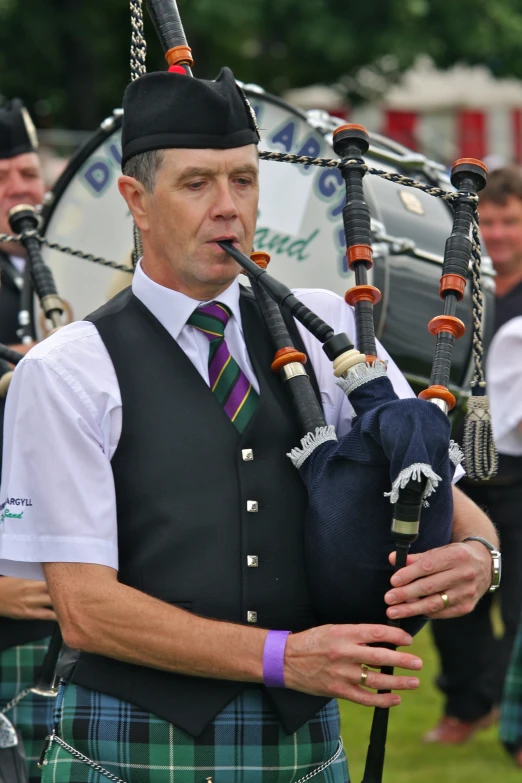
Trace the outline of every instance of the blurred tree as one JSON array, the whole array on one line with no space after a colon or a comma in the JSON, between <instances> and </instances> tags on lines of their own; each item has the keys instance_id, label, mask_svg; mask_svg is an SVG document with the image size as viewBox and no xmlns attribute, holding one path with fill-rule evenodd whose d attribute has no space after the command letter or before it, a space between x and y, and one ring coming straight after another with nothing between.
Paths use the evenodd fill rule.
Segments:
<instances>
[{"instance_id":1,"label":"blurred tree","mask_svg":"<svg viewBox=\"0 0 522 783\"><path fill-rule=\"evenodd\" d=\"M205 77L214 77L223 63L231 66L239 79L256 82L276 93L287 87L317 82L341 84L353 100L380 92L422 53L430 54L438 66L447 67L458 61L487 64L496 75L522 77L522 3L518 0L367 0L361 2L337 0L178 0L181 16L196 59L195 73ZM118 104L129 75L130 22L127 0L0 0L0 93L7 97L18 95L25 99L39 125L59 124L70 128L91 129ZM145 12L149 70L163 67L163 58L150 22Z\"/></svg>"}]
</instances>

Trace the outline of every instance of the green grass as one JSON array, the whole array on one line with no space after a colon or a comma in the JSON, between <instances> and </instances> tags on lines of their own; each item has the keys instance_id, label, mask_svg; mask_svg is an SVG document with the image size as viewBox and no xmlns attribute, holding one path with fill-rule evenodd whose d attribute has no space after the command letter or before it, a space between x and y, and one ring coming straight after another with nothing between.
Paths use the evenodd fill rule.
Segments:
<instances>
[{"instance_id":1,"label":"green grass","mask_svg":"<svg viewBox=\"0 0 522 783\"><path fill-rule=\"evenodd\" d=\"M442 697L434 685L438 664L429 629L424 629L416 638L411 649L423 659L424 667L420 674L421 684L417 691L403 693L402 705L391 709L383 783L480 783L522 783L522 769L517 769L498 740L498 730L496 726L476 734L467 744L452 747L426 744L422 742L422 735L436 723L442 712ZM348 757L352 783L361 783L373 710L349 702L340 702L343 738Z\"/></svg>"}]
</instances>

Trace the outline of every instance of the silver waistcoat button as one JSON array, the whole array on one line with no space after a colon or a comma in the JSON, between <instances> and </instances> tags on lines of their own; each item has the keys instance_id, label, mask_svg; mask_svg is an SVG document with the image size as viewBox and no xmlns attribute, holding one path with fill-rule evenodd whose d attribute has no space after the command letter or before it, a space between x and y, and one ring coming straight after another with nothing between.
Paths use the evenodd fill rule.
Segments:
<instances>
[{"instance_id":1,"label":"silver waistcoat button","mask_svg":"<svg viewBox=\"0 0 522 783\"><path fill-rule=\"evenodd\" d=\"M247 611L247 621L250 623L257 623L257 612L255 611Z\"/></svg>"},{"instance_id":2,"label":"silver waistcoat button","mask_svg":"<svg viewBox=\"0 0 522 783\"><path fill-rule=\"evenodd\" d=\"M254 500L248 500L247 503L247 512L258 512L259 509L258 502Z\"/></svg>"},{"instance_id":3,"label":"silver waistcoat button","mask_svg":"<svg viewBox=\"0 0 522 783\"><path fill-rule=\"evenodd\" d=\"M248 567L258 567L259 563L259 559L258 556L250 555L248 556L247 557L247 563Z\"/></svg>"},{"instance_id":4,"label":"silver waistcoat button","mask_svg":"<svg viewBox=\"0 0 522 783\"><path fill-rule=\"evenodd\" d=\"M254 458L253 450L251 449L242 449L242 457L243 461L252 461Z\"/></svg>"}]
</instances>

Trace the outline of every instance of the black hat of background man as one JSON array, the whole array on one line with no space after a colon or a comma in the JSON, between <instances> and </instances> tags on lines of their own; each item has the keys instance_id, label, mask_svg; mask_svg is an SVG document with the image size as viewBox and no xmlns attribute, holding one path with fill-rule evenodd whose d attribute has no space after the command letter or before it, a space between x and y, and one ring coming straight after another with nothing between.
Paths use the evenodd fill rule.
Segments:
<instances>
[{"instance_id":1,"label":"black hat of background man","mask_svg":"<svg viewBox=\"0 0 522 783\"><path fill-rule=\"evenodd\" d=\"M259 136L255 116L243 92L237 84L231 70L224 67L215 81L197 79L182 73L177 67L175 72L153 72L140 77L129 84L125 92L123 103L122 152L122 166L134 155L157 149L180 148L203 149L225 149L259 143Z\"/></svg>"},{"instance_id":2,"label":"black hat of background man","mask_svg":"<svg viewBox=\"0 0 522 783\"><path fill-rule=\"evenodd\" d=\"M35 152L38 147L38 142L35 128L27 110L19 99L14 99L0 109L0 159L11 158L24 153Z\"/></svg>"}]
</instances>

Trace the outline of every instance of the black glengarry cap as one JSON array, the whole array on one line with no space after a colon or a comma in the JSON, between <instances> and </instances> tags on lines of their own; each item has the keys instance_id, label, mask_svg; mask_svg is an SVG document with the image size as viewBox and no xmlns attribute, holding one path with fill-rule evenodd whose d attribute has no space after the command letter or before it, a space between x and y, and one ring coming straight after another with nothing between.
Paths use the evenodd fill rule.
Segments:
<instances>
[{"instance_id":1,"label":"black glengarry cap","mask_svg":"<svg viewBox=\"0 0 522 783\"><path fill-rule=\"evenodd\" d=\"M243 92L237 84L231 70L224 67L215 81L197 79L182 73L182 69L176 67L173 72L153 72L138 78L127 87L123 101L122 152L122 166L135 155L152 150L174 148L201 149L226 149L259 143L259 134L254 114Z\"/></svg>"},{"instance_id":2,"label":"black glengarry cap","mask_svg":"<svg viewBox=\"0 0 522 783\"><path fill-rule=\"evenodd\" d=\"M37 151L38 145L36 130L27 110L19 99L14 99L0 109L0 159L11 158L21 154Z\"/></svg>"}]
</instances>

